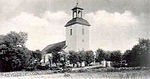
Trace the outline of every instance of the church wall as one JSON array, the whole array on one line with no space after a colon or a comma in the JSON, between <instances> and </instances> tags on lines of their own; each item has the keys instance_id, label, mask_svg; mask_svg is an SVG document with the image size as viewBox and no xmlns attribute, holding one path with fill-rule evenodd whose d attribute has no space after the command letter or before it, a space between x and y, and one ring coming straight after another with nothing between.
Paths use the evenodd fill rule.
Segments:
<instances>
[{"instance_id":1,"label":"church wall","mask_svg":"<svg viewBox=\"0 0 150 79\"><path fill-rule=\"evenodd\" d=\"M74 24L74 25L67 27L66 28L66 37L67 51L72 51L70 50L77 51L88 50L89 48L89 27L87 26L82 25L78 24ZM70 35L70 29L72 29L72 35ZM84 36L82 33L82 29L84 29Z\"/></svg>"},{"instance_id":2,"label":"church wall","mask_svg":"<svg viewBox=\"0 0 150 79\"><path fill-rule=\"evenodd\" d=\"M76 45L76 28L73 24L72 26L66 27L66 39L67 51L73 51L77 50ZM72 29L72 35L70 35L70 29Z\"/></svg>"},{"instance_id":3,"label":"church wall","mask_svg":"<svg viewBox=\"0 0 150 79\"><path fill-rule=\"evenodd\" d=\"M76 37L77 41L77 49L78 51L87 50L89 49L89 27L87 26L76 24L77 26L76 25L77 29L77 39ZM84 32L83 34L83 30L84 28Z\"/></svg>"}]
</instances>

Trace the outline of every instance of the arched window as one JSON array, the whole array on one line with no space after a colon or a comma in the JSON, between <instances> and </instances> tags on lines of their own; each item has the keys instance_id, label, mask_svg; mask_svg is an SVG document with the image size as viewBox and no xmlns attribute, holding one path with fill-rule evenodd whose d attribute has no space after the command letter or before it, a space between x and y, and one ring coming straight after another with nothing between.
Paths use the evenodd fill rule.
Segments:
<instances>
[{"instance_id":1,"label":"arched window","mask_svg":"<svg viewBox=\"0 0 150 79\"><path fill-rule=\"evenodd\" d=\"M81 18L82 18L82 11L78 11L78 17Z\"/></svg>"},{"instance_id":2,"label":"arched window","mask_svg":"<svg viewBox=\"0 0 150 79\"><path fill-rule=\"evenodd\" d=\"M72 35L72 29L70 29L70 35Z\"/></svg>"},{"instance_id":3,"label":"arched window","mask_svg":"<svg viewBox=\"0 0 150 79\"><path fill-rule=\"evenodd\" d=\"M77 16L77 12L75 12L77 11L73 12L73 18L76 18Z\"/></svg>"}]
</instances>

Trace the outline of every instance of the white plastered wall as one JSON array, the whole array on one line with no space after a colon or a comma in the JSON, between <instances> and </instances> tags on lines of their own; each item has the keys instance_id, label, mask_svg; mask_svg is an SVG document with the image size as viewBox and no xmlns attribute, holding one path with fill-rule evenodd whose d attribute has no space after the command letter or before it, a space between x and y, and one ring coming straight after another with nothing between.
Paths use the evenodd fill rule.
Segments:
<instances>
[{"instance_id":1,"label":"white plastered wall","mask_svg":"<svg viewBox=\"0 0 150 79\"><path fill-rule=\"evenodd\" d=\"M76 51L89 50L89 26L82 25L78 24L74 24L74 25L67 27L66 28L66 43L67 47L66 49L67 53L69 51ZM72 29L72 35L70 35L70 29ZM84 34L82 33L82 29L84 29Z\"/></svg>"}]
</instances>

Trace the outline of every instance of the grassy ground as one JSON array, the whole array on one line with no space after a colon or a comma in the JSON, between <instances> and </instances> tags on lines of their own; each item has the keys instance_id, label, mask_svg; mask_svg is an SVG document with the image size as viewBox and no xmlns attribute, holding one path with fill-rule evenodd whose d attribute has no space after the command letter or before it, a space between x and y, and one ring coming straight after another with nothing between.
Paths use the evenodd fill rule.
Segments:
<instances>
[{"instance_id":1,"label":"grassy ground","mask_svg":"<svg viewBox=\"0 0 150 79\"><path fill-rule=\"evenodd\" d=\"M99 69L95 69L97 70L90 70L82 72L78 72L62 73L51 73L51 71L42 71L26 72L14 72L5 73L1 73L0 78L1 79L150 79L150 71L148 70L131 70L115 71L101 71L100 73ZM24 75L19 75L19 73L23 74L27 74L23 76ZM11 73L15 74L17 75L10 76L12 75L13 74ZM7 74L11 74L11 75L9 75Z\"/></svg>"},{"instance_id":2,"label":"grassy ground","mask_svg":"<svg viewBox=\"0 0 150 79\"><path fill-rule=\"evenodd\" d=\"M102 72L92 73L88 72L80 73L58 73L54 74L40 75L32 75L28 76L12 77L1 77L0 79L150 79L149 73L144 72L140 71L141 72Z\"/></svg>"}]
</instances>

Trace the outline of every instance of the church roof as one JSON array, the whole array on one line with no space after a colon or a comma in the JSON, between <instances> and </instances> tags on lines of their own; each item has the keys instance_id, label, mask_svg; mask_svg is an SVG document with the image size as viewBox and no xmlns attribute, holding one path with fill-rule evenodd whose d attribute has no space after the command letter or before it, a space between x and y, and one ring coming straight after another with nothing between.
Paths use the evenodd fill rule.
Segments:
<instances>
[{"instance_id":1,"label":"church roof","mask_svg":"<svg viewBox=\"0 0 150 79\"><path fill-rule=\"evenodd\" d=\"M77 6L72 9L73 10L79 9L83 10L83 8L77 7Z\"/></svg>"},{"instance_id":2,"label":"church roof","mask_svg":"<svg viewBox=\"0 0 150 79\"><path fill-rule=\"evenodd\" d=\"M77 17L75 18L74 18L68 22L67 23L65 26L66 27L70 26L74 24L79 24L83 25L90 26L90 25L87 20L86 20L82 18Z\"/></svg>"},{"instance_id":3,"label":"church roof","mask_svg":"<svg viewBox=\"0 0 150 79\"><path fill-rule=\"evenodd\" d=\"M42 51L42 52L47 53L58 52L62 50L65 46L66 45L66 41L61 41L63 42L59 42L57 43L51 44L45 47Z\"/></svg>"}]
</instances>

